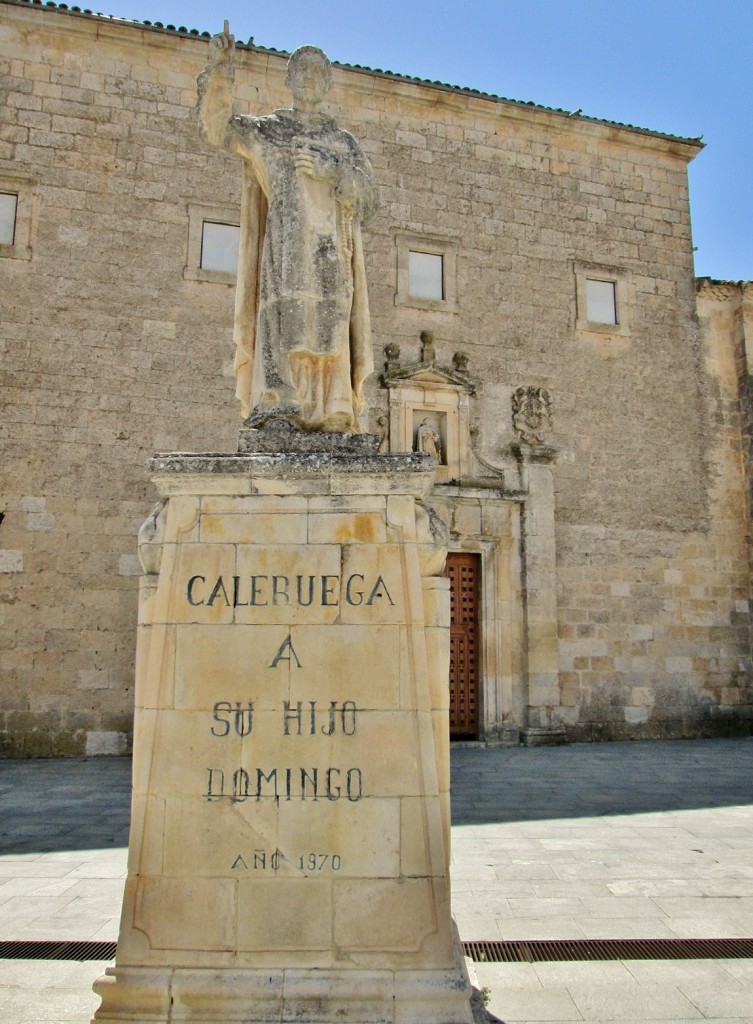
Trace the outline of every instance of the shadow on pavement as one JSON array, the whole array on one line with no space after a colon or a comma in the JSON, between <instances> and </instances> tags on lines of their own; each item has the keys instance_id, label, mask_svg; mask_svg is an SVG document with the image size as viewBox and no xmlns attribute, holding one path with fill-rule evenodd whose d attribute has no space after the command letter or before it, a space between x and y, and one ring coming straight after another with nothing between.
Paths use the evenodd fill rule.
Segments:
<instances>
[{"instance_id":1,"label":"shadow on pavement","mask_svg":"<svg viewBox=\"0 0 753 1024\"><path fill-rule=\"evenodd\" d=\"M455 825L589 817L738 806L753 803L753 737L727 740L642 741L531 748L452 748L452 820ZM127 846L130 814L131 759L108 757L40 760L0 760L0 855L115 848Z\"/></svg>"},{"instance_id":2,"label":"shadow on pavement","mask_svg":"<svg viewBox=\"0 0 753 1024\"><path fill-rule=\"evenodd\" d=\"M451 754L452 825L545 820L726 807L753 804L753 737L740 739L619 742L531 748L481 748L453 747Z\"/></svg>"},{"instance_id":3,"label":"shadow on pavement","mask_svg":"<svg viewBox=\"0 0 753 1024\"><path fill-rule=\"evenodd\" d=\"M0 760L0 855L41 853L127 847L130 816L131 760L126 757L19 760Z\"/></svg>"}]
</instances>

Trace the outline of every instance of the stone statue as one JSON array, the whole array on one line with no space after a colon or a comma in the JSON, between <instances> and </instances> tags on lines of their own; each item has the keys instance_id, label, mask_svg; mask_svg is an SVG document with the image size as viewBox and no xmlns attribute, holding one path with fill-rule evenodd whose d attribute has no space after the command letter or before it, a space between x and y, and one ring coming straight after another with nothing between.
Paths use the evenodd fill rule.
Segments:
<instances>
[{"instance_id":1,"label":"stone statue","mask_svg":"<svg viewBox=\"0 0 753 1024\"><path fill-rule=\"evenodd\" d=\"M425 452L429 453L437 464L441 466L441 441L439 433L431 423L428 418L424 418L418 427L416 448L420 452Z\"/></svg>"},{"instance_id":2,"label":"stone statue","mask_svg":"<svg viewBox=\"0 0 753 1024\"><path fill-rule=\"evenodd\" d=\"M304 429L362 433L364 426L363 383L374 369L361 228L377 211L377 192L369 163L355 139L319 108L331 84L331 65L323 51L311 46L300 47L289 59L286 81L293 95L293 107L259 117L232 115L232 96L235 68L235 42L226 22L224 31L211 39L209 63L198 79L198 116L205 141L244 158L238 279L235 310L236 391L247 426L261 426L270 419L285 419Z\"/></svg>"}]
</instances>

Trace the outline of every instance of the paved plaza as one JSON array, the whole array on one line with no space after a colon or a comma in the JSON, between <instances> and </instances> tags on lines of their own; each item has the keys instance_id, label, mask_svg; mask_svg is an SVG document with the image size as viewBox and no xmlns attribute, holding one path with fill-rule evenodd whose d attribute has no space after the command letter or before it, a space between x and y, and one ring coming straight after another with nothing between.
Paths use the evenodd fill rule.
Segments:
<instances>
[{"instance_id":1,"label":"paved plaza","mask_svg":"<svg viewBox=\"0 0 753 1024\"><path fill-rule=\"evenodd\" d=\"M529 749L462 747L453 748L453 905L463 939L696 938L753 937L753 738L749 739L618 743ZM0 939L115 939L126 864L131 763L125 758L0 762ZM753 1024L753 960L559 962L475 965L478 986L485 989L491 1021L710 1021ZM86 1023L98 1002L90 987L105 963L0 960L0 1024Z\"/></svg>"}]
</instances>

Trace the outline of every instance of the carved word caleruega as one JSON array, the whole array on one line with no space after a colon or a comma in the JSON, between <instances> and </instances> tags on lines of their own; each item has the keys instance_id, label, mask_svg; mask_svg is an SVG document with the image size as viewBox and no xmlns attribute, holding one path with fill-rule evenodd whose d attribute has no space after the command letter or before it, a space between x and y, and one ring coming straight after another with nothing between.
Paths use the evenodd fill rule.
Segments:
<instances>
[{"instance_id":1,"label":"carved word caleruega","mask_svg":"<svg viewBox=\"0 0 753 1024\"><path fill-rule=\"evenodd\" d=\"M188 579L185 592L187 601L192 607L222 605L229 607L267 607L271 606L338 607L342 602L354 607L363 606L370 607L384 603L395 606L383 576L367 577L363 574L354 573L343 579L338 575L237 575L208 578L204 575L194 574Z\"/></svg>"}]
</instances>

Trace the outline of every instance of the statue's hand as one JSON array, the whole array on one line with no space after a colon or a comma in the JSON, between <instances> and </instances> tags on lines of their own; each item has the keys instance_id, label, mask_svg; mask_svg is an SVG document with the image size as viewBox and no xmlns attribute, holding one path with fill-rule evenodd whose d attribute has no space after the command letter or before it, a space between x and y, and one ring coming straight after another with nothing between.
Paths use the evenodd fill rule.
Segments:
<instances>
[{"instance_id":1,"label":"statue's hand","mask_svg":"<svg viewBox=\"0 0 753 1024\"><path fill-rule=\"evenodd\" d=\"M219 64L225 62L232 62L235 55L235 37L230 33L228 20L225 19L223 31L212 37L209 44L209 54L210 64Z\"/></svg>"},{"instance_id":2,"label":"statue's hand","mask_svg":"<svg viewBox=\"0 0 753 1024\"><path fill-rule=\"evenodd\" d=\"M294 163L297 170L311 177L315 177L314 162L313 156L309 151L302 150L294 153Z\"/></svg>"},{"instance_id":3,"label":"statue's hand","mask_svg":"<svg viewBox=\"0 0 753 1024\"><path fill-rule=\"evenodd\" d=\"M336 160L325 160L318 154L313 153L309 150L299 150L293 155L294 163L297 170L306 175L321 181L333 181L337 179L338 171Z\"/></svg>"}]
</instances>

